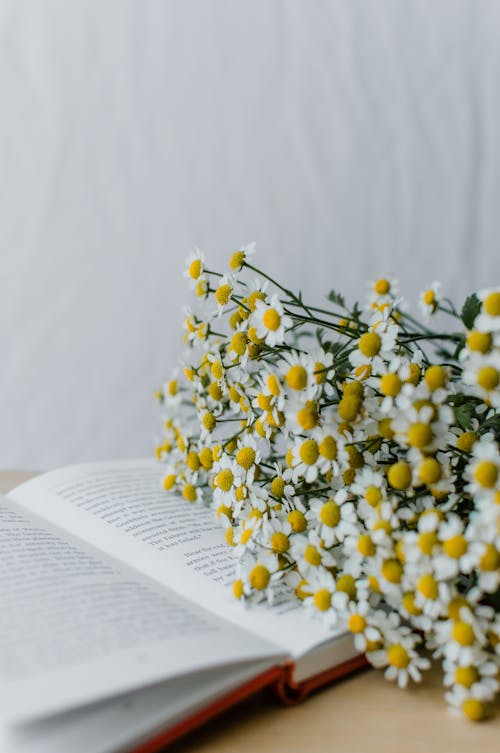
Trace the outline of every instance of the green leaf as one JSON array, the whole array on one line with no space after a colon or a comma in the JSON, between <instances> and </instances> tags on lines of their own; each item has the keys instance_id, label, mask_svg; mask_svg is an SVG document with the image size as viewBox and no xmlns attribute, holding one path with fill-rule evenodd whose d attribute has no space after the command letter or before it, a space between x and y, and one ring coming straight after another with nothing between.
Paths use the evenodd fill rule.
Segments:
<instances>
[{"instance_id":1,"label":"green leaf","mask_svg":"<svg viewBox=\"0 0 500 753\"><path fill-rule=\"evenodd\" d=\"M468 329L472 328L475 320L480 311L481 307L481 303L479 299L475 293L466 299L462 308L461 314L461 318L463 322Z\"/></svg>"},{"instance_id":2,"label":"green leaf","mask_svg":"<svg viewBox=\"0 0 500 753\"><path fill-rule=\"evenodd\" d=\"M343 296L339 293L333 290L331 290L328 295L327 297L329 301L340 306L340 307L345 308L345 300Z\"/></svg>"}]
</instances>

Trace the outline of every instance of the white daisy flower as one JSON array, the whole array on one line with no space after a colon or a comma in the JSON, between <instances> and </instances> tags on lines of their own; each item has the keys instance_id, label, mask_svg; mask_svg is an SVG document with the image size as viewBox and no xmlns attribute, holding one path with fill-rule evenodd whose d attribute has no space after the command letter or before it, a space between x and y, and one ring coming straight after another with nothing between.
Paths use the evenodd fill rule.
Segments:
<instances>
[{"instance_id":1,"label":"white daisy flower","mask_svg":"<svg viewBox=\"0 0 500 753\"><path fill-rule=\"evenodd\" d=\"M474 323L474 327L483 332L496 332L500 331L500 288L488 288L478 291L477 296L482 304L481 310Z\"/></svg>"},{"instance_id":2,"label":"white daisy flower","mask_svg":"<svg viewBox=\"0 0 500 753\"><path fill-rule=\"evenodd\" d=\"M368 298L367 302L368 306L368 310L372 311L376 308L380 308L387 305L391 305L398 292L398 280L388 277L382 277L375 280L370 281L367 283L368 293Z\"/></svg>"},{"instance_id":3,"label":"white daisy flower","mask_svg":"<svg viewBox=\"0 0 500 753\"><path fill-rule=\"evenodd\" d=\"M225 274L219 279L219 283L214 294L217 305L218 316L220 317L228 304L231 302L235 283L234 279L231 275Z\"/></svg>"},{"instance_id":4,"label":"white daisy flower","mask_svg":"<svg viewBox=\"0 0 500 753\"><path fill-rule=\"evenodd\" d=\"M257 243L253 242L242 247L233 253L230 259L230 267L233 272L237 272L243 266L244 262L249 262L254 255L256 251L256 244Z\"/></svg>"},{"instance_id":5,"label":"white daisy flower","mask_svg":"<svg viewBox=\"0 0 500 753\"><path fill-rule=\"evenodd\" d=\"M470 573L474 567L475 561L474 554L470 552L470 543L466 535L464 535L464 523L458 515L451 513L447 518L440 526L438 532L438 536L441 546L439 552L433 557L433 568L437 578L440 580L445 580L456 577L460 572L465 573Z\"/></svg>"},{"instance_id":6,"label":"white daisy flower","mask_svg":"<svg viewBox=\"0 0 500 753\"><path fill-rule=\"evenodd\" d=\"M321 389L321 384L317 384L315 372L316 365L307 354L291 351L283 356L280 366L280 371L282 375L282 381L289 395L300 396L302 400L312 400L316 398Z\"/></svg>"},{"instance_id":7,"label":"white daisy flower","mask_svg":"<svg viewBox=\"0 0 500 753\"><path fill-rule=\"evenodd\" d=\"M244 595L258 602L266 598L270 604L274 599L276 587L282 576L280 571L276 570L277 562L277 558L270 552L260 551L258 557L247 550L241 557L238 568L238 579L241 581L242 591Z\"/></svg>"},{"instance_id":8,"label":"white daisy flower","mask_svg":"<svg viewBox=\"0 0 500 753\"><path fill-rule=\"evenodd\" d=\"M309 579L310 575L323 569L335 565L335 560L331 553L323 547L321 539L315 531L309 531L308 535L301 534L293 537L291 544L291 555L297 563L298 569L303 576Z\"/></svg>"},{"instance_id":9,"label":"white daisy flower","mask_svg":"<svg viewBox=\"0 0 500 753\"><path fill-rule=\"evenodd\" d=\"M319 471L320 459L319 447L317 441L311 438L307 439L297 437L292 448L292 480L296 485L302 477L307 484L316 481Z\"/></svg>"},{"instance_id":10,"label":"white daisy flower","mask_svg":"<svg viewBox=\"0 0 500 753\"><path fill-rule=\"evenodd\" d=\"M435 312L442 298L440 291L441 287L441 282L434 281L431 286L420 293L418 304L421 311L425 319L429 319L431 315Z\"/></svg>"},{"instance_id":11,"label":"white daisy flower","mask_svg":"<svg viewBox=\"0 0 500 753\"><path fill-rule=\"evenodd\" d=\"M217 504L223 503L230 505L234 502L237 488L244 484L245 476L245 470L237 463L235 459L228 455L223 453L219 460L214 464L213 469L214 499Z\"/></svg>"},{"instance_id":12,"label":"white daisy flower","mask_svg":"<svg viewBox=\"0 0 500 753\"><path fill-rule=\"evenodd\" d=\"M485 356L479 355L474 353L466 360L462 377L464 383L470 385L473 389L474 394L486 401L495 408L500 408L500 352L496 351Z\"/></svg>"},{"instance_id":13,"label":"white daisy flower","mask_svg":"<svg viewBox=\"0 0 500 753\"><path fill-rule=\"evenodd\" d=\"M308 576L308 581L307 590L311 594L304 599L304 605L309 614L320 619L329 626L335 626L339 621L338 599L336 606L334 600L334 595L340 596L336 591L335 581L330 572L320 568L317 572L311 572ZM346 595L342 594L344 603L346 599Z\"/></svg>"},{"instance_id":14,"label":"white daisy flower","mask_svg":"<svg viewBox=\"0 0 500 753\"><path fill-rule=\"evenodd\" d=\"M353 635L356 649L363 652L370 649L382 641L382 636L371 615L371 607L366 599L356 601L351 601L348 605L346 613L343 617L346 621L348 628Z\"/></svg>"},{"instance_id":15,"label":"white daisy flower","mask_svg":"<svg viewBox=\"0 0 500 753\"><path fill-rule=\"evenodd\" d=\"M498 446L491 435L484 435L480 440L475 443L472 449L472 456L470 461L465 468L464 475L469 482L465 488L474 496L479 495L489 496L500 490L500 454Z\"/></svg>"},{"instance_id":16,"label":"white daisy flower","mask_svg":"<svg viewBox=\"0 0 500 753\"><path fill-rule=\"evenodd\" d=\"M444 681L444 685L447 687L457 686L465 690L469 690L477 697L489 700L493 698L499 688L498 676L499 668L498 663L492 659L489 655L483 652L476 657L476 663L467 665L459 664L448 659L443 659Z\"/></svg>"},{"instance_id":17,"label":"white daisy flower","mask_svg":"<svg viewBox=\"0 0 500 753\"><path fill-rule=\"evenodd\" d=\"M305 515L312 524L326 547L331 547L336 543L341 542L349 535L355 535L358 529L358 523L354 505L350 502L346 502L347 493L344 489L327 499L309 499L309 511Z\"/></svg>"},{"instance_id":18,"label":"white daisy flower","mask_svg":"<svg viewBox=\"0 0 500 753\"><path fill-rule=\"evenodd\" d=\"M185 264L184 275L190 282L191 287L195 287L198 281L203 274L205 266L205 255L200 249L196 248L187 256Z\"/></svg>"},{"instance_id":19,"label":"white daisy flower","mask_svg":"<svg viewBox=\"0 0 500 753\"><path fill-rule=\"evenodd\" d=\"M370 658L374 666L385 666L386 668L384 675L387 679L392 680L397 682L398 686L403 688L407 686L409 679L415 682L420 682L422 677L421 672L430 668L430 661L426 658L420 656L414 648L415 645L419 639L415 634L403 634L400 627L400 636L395 640L389 642L385 649L371 653Z\"/></svg>"},{"instance_id":20,"label":"white daisy flower","mask_svg":"<svg viewBox=\"0 0 500 753\"><path fill-rule=\"evenodd\" d=\"M277 295L273 295L268 301L256 300L255 304L255 308L250 318L250 325L255 327L257 336L265 342L267 346L272 347L282 344L285 340L285 332L292 326L292 320L289 316L285 315L283 307Z\"/></svg>"},{"instance_id":21,"label":"white daisy flower","mask_svg":"<svg viewBox=\"0 0 500 753\"><path fill-rule=\"evenodd\" d=\"M385 312L371 324L369 330L362 335L357 342L357 349L352 352L349 357L350 361L354 367L369 365L371 366L372 371L378 372L383 369L385 363L390 362L394 359L394 351L396 344L398 331L398 327L387 318Z\"/></svg>"}]
</instances>

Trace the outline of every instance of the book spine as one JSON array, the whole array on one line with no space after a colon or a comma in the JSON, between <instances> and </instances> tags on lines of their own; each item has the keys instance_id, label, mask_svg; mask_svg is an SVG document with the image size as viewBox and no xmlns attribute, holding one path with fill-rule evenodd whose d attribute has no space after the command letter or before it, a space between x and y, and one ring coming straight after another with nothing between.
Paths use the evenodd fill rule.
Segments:
<instances>
[{"instance_id":1,"label":"book spine","mask_svg":"<svg viewBox=\"0 0 500 753\"><path fill-rule=\"evenodd\" d=\"M287 706L298 704L314 691L322 687L357 671L368 668L370 665L365 657L362 653L346 661L341 664L330 668L307 679L299 683L295 682L293 678L295 666L292 662L285 665L282 672L275 685L275 690L281 702Z\"/></svg>"},{"instance_id":2,"label":"book spine","mask_svg":"<svg viewBox=\"0 0 500 753\"><path fill-rule=\"evenodd\" d=\"M128 753L156 753L179 738L187 734L223 712L266 687L274 687L278 684L283 673L283 666L278 666L270 669L254 678L248 682L223 696L186 718L130 749Z\"/></svg>"}]
</instances>

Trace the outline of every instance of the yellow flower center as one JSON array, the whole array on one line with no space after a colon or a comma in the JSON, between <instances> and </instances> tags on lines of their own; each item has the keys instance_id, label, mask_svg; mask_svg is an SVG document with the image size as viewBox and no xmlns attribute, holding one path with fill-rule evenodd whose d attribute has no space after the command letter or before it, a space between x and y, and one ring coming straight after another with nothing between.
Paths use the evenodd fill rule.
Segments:
<instances>
[{"instance_id":1,"label":"yellow flower center","mask_svg":"<svg viewBox=\"0 0 500 753\"><path fill-rule=\"evenodd\" d=\"M381 568L381 572L384 578L391 583L397 584L401 582L403 570L401 563L396 559L389 559L384 561Z\"/></svg>"},{"instance_id":2,"label":"yellow flower center","mask_svg":"<svg viewBox=\"0 0 500 753\"><path fill-rule=\"evenodd\" d=\"M176 475L174 474L170 474L165 477L163 481L163 488L168 491L169 490L173 488L176 482Z\"/></svg>"},{"instance_id":3,"label":"yellow flower center","mask_svg":"<svg viewBox=\"0 0 500 753\"><path fill-rule=\"evenodd\" d=\"M430 485L435 484L441 479L442 473L442 469L440 463L434 458L427 458L421 462L418 468L418 475L423 484Z\"/></svg>"},{"instance_id":4,"label":"yellow flower center","mask_svg":"<svg viewBox=\"0 0 500 753\"><path fill-rule=\"evenodd\" d=\"M337 443L334 437L327 435L322 440L319 445L319 452L321 456L330 461L336 460L337 456Z\"/></svg>"},{"instance_id":5,"label":"yellow flower center","mask_svg":"<svg viewBox=\"0 0 500 753\"><path fill-rule=\"evenodd\" d=\"M235 496L237 501L243 501L247 496L248 490L246 486L243 484L236 488L235 492ZM249 516L254 517L251 512Z\"/></svg>"},{"instance_id":6,"label":"yellow flower center","mask_svg":"<svg viewBox=\"0 0 500 753\"><path fill-rule=\"evenodd\" d=\"M483 306L486 313L491 316L500 316L500 292L495 292L490 294L485 298Z\"/></svg>"},{"instance_id":7,"label":"yellow flower center","mask_svg":"<svg viewBox=\"0 0 500 753\"><path fill-rule=\"evenodd\" d=\"M307 527L307 522L305 517L303 513L299 510L293 510L288 513L287 519L291 526L293 532L297 533L304 532Z\"/></svg>"},{"instance_id":8,"label":"yellow flower center","mask_svg":"<svg viewBox=\"0 0 500 753\"><path fill-rule=\"evenodd\" d=\"M473 644L475 639L475 635L472 626L468 623L464 621L459 620L453 625L452 632L452 638L460 645L465 646L469 646Z\"/></svg>"},{"instance_id":9,"label":"yellow flower center","mask_svg":"<svg viewBox=\"0 0 500 753\"><path fill-rule=\"evenodd\" d=\"M244 545L245 544L250 540L253 534L253 529L251 528L247 528L247 529L243 531L240 537L240 543Z\"/></svg>"},{"instance_id":10,"label":"yellow flower center","mask_svg":"<svg viewBox=\"0 0 500 753\"><path fill-rule=\"evenodd\" d=\"M314 368L314 376L316 384L323 384L326 380L327 374L327 370L324 364L320 362L316 362Z\"/></svg>"},{"instance_id":11,"label":"yellow flower center","mask_svg":"<svg viewBox=\"0 0 500 753\"><path fill-rule=\"evenodd\" d=\"M478 385L486 391L491 391L495 389L498 385L500 380L500 376L498 370L491 366L484 366L478 369L477 376L477 381Z\"/></svg>"},{"instance_id":12,"label":"yellow flower center","mask_svg":"<svg viewBox=\"0 0 500 753\"><path fill-rule=\"evenodd\" d=\"M281 532L276 532L271 536L270 543L271 547L274 551L279 553L283 553L288 551L290 545L289 538L285 533Z\"/></svg>"},{"instance_id":13,"label":"yellow flower center","mask_svg":"<svg viewBox=\"0 0 500 753\"><path fill-rule=\"evenodd\" d=\"M262 320L264 325L267 329L271 331L275 331L279 329L281 322L281 317L279 313L273 308L269 308L264 312Z\"/></svg>"},{"instance_id":14,"label":"yellow flower center","mask_svg":"<svg viewBox=\"0 0 500 753\"><path fill-rule=\"evenodd\" d=\"M484 488L493 488L498 480L498 469L495 463L486 460L484 461L480 461L476 466L473 473L474 477L478 484Z\"/></svg>"},{"instance_id":15,"label":"yellow flower center","mask_svg":"<svg viewBox=\"0 0 500 753\"><path fill-rule=\"evenodd\" d=\"M206 280L202 278L198 280L195 290L196 296L201 298L202 297L207 295L208 291L208 284Z\"/></svg>"},{"instance_id":16,"label":"yellow flower center","mask_svg":"<svg viewBox=\"0 0 500 753\"><path fill-rule=\"evenodd\" d=\"M304 554L304 558L307 563L315 567L319 566L321 563L321 556L317 548L313 544L309 544L305 547Z\"/></svg>"},{"instance_id":17,"label":"yellow flower center","mask_svg":"<svg viewBox=\"0 0 500 753\"><path fill-rule=\"evenodd\" d=\"M346 422L354 421L360 410L362 405L362 400L358 397L354 395L344 395L340 401L338 407L339 416Z\"/></svg>"},{"instance_id":18,"label":"yellow flower center","mask_svg":"<svg viewBox=\"0 0 500 753\"><path fill-rule=\"evenodd\" d=\"M338 578L336 582L336 586L338 591L346 593L352 600L356 595L356 583L354 578L351 574L347 573Z\"/></svg>"},{"instance_id":19,"label":"yellow flower center","mask_svg":"<svg viewBox=\"0 0 500 753\"><path fill-rule=\"evenodd\" d=\"M437 543L438 539L436 532L431 531L419 533L417 544L420 550L423 554L427 555L431 555L434 547Z\"/></svg>"},{"instance_id":20,"label":"yellow flower center","mask_svg":"<svg viewBox=\"0 0 500 753\"><path fill-rule=\"evenodd\" d=\"M254 449L250 447L242 447L238 452L236 456L236 460L239 465L246 470L249 470L255 462L256 455Z\"/></svg>"},{"instance_id":21,"label":"yellow flower center","mask_svg":"<svg viewBox=\"0 0 500 753\"><path fill-rule=\"evenodd\" d=\"M201 464L205 470L210 470L213 465L213 459L211 450L207 447L200 449L199 458Z\"/></svg>"},{"instance_id":22,"label":"yellow flower center","mask_svg":"<svg viewBox=\"0 0 500 753\"><path fill-rule=\"evenodd\" d=\"M466 553L468 548L468 544L464 536L459 534L450 538L443 542L443 548L446 554L451 558L455 559L459 559L462 555Z\"/></svg>"},{"instance_id":23,"label":"yellow flower center","mask_svg":"<svg viewBox=\"0 0 500 753\"><path fill-rule=\"evenodd\" d=\"M427 290L426 290L423 296L423 300L425 304L431 306L435 304L436 302L435 294L434 290L430 289L429 289Z\"/></svg>"},{"instance_id":24,"label":"yellow flower center","mask_svg":"<svg viewBox=\"0 0 500 753\"><path fill-rule=\"evenodd\" d=\"M411 483L412 474L410 465L407 462L401 461L390 466L387 476L389 483L394 489L401 490L407 489Z\"/></svg>"},{"instance_id":25,"label":"yellow flower center","mask_svg":"<svg viewBox=\"0 0 500 753\"><path fill-rule=\"evenodd\" d=\"M194 472L198 471L200 467L200 462L198 454L194 451L190 451L186 458L186 464L189 469Z\"/></svg>"},{"instance_id":26,"label":"yellow flower center","mask_svg":"<svg viewBox=\"0 0 500 753\"><path fill-rule=\"evenodd\" d=\"M272 396L263 394L265 393L260 392L257 396L257 403L259 407L262 411L267 411L271 409L273 400Z\"/></svg>"},{"instance_id":27,"label":"yellow flower center","mask_svg":"<svg viewBox=\"0 0 500 753\"><path fill-rule=\"evenodd\" d=\"M314 593L313 601L316 607L319 611L326 611L330 608L331 604L331 595L328 589L320 589Z\"/></svg>"},{"instance_id":28,"label":"yellow flower center","mask_svg":"<svg viewBox=\"0 0 500 753\"><path fill-rule=\"evenodd\" d=\"M241 313L238 309L231 314L229 321L230 328L235 331L244 319L241 315Z\"/></svg>"},{"instance_id":29,"label":"yellow flower center","mask_svg":"<svg viewBox=\"0 0 500 753\"><path fill-rule=\"evenodd\" d=\"M280 395L280 387L279 382L275 374L269 374L267 378L267 386L272 395L276 397Z\"/></svg>"},{"instance_id":30,"label":"yellow flower center","mask_svg":"<svg viewBox=\"0 0 500 753\"><path fill-rule=\"evenodd\" d=\"M365 490L364 497L367 503L372 507L376 507L381 500L382 496L381 490L377 487L372 485Z\"/></svg>"},{"instance_id":31,"label":"yellow flower center","mask_svg":"<svg viewBox=\"0 0 500 753\"><path fill-rule=\"evenodd\" d=\"M212 382L209 387L208 392L211 398L217 402L221 400L223 394L221 388L217 382Z\"/></svg>"},{"instance_id":32,"label":"yellow flower center","mask_svg":"<svg viewBox=\"0 0 500 753\"><path fill-rule=\"evenodd\" d=\"M360 351L365 357L370 358L374 357L380 352L382 341L379 335L374 332L367 332L361 336L358 345Z\"/></svg>"},{"instance_id":33,"label":"yellow flower center","mask_svg":"<svg viewBox=\"0 0 500 753\"><path fill-rule=\"evenodd\" d=\"M477 440L477 437L475 433L471 431L465 431L457 438L456 443L457 448L464 452L470 453L473 446Z\"/></svg>"},{"instance_id":34,"label":"yellow flower center","mask_svg":"<svg viewBox=\"0 0 500 753\"><path fill-rule=\"evenodd\" d=\"M376 548L374 543L368 534L362 534L358 537L357 544L357 551L365 557L370 557L375 556Z\"/></svg>"},{"instance_id":35,"label":"yellow flower center","mask_svg":"<svg viewBox=\"0 0 500 753\"><path fill-rule=\"evenodd\" d=\"M191 484L186 484L184 487L182 492L183 496L187 501L192 502L196 501L197 497L196 488Z\"/></svg>"},{"instance_id":36,"label":"yellow flower center","mask_svg":"<svg viewBox=\"0 0 500 753\"><path fill-rule=\"evenodd\" d=\"M405 648L400 644L394 644L388 649L387 656L388 663L393 666L399 669L403 669L407 667L410 662L410 658Z\"/></svg>"},{"instance_id":37,"label":"yellow flower center","mask_svg":"<svg viewBox=\"0 0 500 753\"><path fill-rule=\"evenodd\" d=\"M238 356L242 356L245 352L247 344L247 336L245 332L238 332L233 335L231 342L231 350L235 352Z\"/></svg>"},{"instance_id":38,"label":"yellow flower center","mask_svg":"<svg viewBox=\"0 0 500 753\"><path fill-rule=\"evenodd\" d=\"M270 572L264 565L258 564L249 572L249 578L250 584L254 589L259 590L265 590L269 584L270 578Z\"/></svg>"},{"instance_id":39,"label":"yellow flower center","mask_svg":"<svg viewBox=\"0 0 500 753\"><path fill-rule=\"evenodd\" d=\"M415 603L415 592L408 592L404 594L402 601L404 607L409 614L416 616L421 615L422 611Z\"/></svg>"},{"instance_id":40,"label":"yellow flower center","mask_svg":"<svg viewBox=\"0 0 500 753\"><path fill-rule=\"evenodd\" d=\"M462 710L465 715L466 716L473 721L481 721L486 715L486 707L484 703L474 698L468 698L462 702Z\"/></svg>"},{"instance_id":41,"label":"yellow flower center","mask_svg":"<svg viewBox=\"0 0 500 753\"><path fill-rule=\"evenodd\" d=\"M422 422L418 422L409 426L407 434L408 438L408 443L413 447L421 448L425 447L432 442L433 436L431 428L428 424Z\"/></svg>"},{"instance_id":42,"label":"yellow flower center","mask_svg":"<svg viewBox=\"0 0 500 753\"><path fill-rule=\"evenodd\" d=\"M355 396L361 399L364 394L364 386L360 382L356 381L351 381L353 382L344 383L343 388L343 395L346 396L348 395Z\"/></svg>"},{"instance_id":43,"label":"yellow flower center","mask_svg":"<svg viewBox=\"0 0 500 753\"><path fill-rule=\"evenodd\" d=\"M478 331L471 331L467 338L467 344L468 348L472 351L480 352L484 354L490 351L492 344L492 335L489 333L485 333Z\"/></svg>"},{"instance_id":44,"label":"yellow flower center","mask_svg":"<svg viewBox=\"0 0 500 753\"><path fill-rule=\"evenodd\" d=\"M359 614L355 613L351 614L348 620L348 626L349 630L353 633L362 633L365 629L367 624L365 618Z\"/></svg>"},{"instance_id":45,"label":"yellow flower center","mask_svg":"<svg viewBox=\"0 0 500 753\"><path fill-rule=\"evenodd\" d=\"M233 253L230 259L230 266L233 271L240 269L245 259L245 251L240 250Z\"/></svg>"},{"instance_id":46,"label":"yellow flower center","mask_svg":"<svg viewBox=\"0 0 500 753\"><path fill-rule=\"evenodd\" d=\"M285 489L285 483L281 477L275 477L271 483L271 493L275 498L280 499L283 497Z\"/></svg>"},{"instance_id":47,"label":"yellow flower center","mask_svg":"<svg viewBox=\"0 0 500 753\"><path fill-rule=\"evenodd\" d=\"M400 391L402 386L402 382L398 375L393 373L387 373L381 378L380 385L380 390L383 394L387 396L394 397L398 395Z\"/></svg>"},{"instance_id":48,"label":"yellow flower center","mask_svg":"<svg viewBox=\"0 0 500 753\"><path fill-rule=\"evenodd\" d=\"M216 425L216 419L214 415L208 412L203 415L202 422L203 426L208 432L212 432Z\"/></svg>"},{"instance_id":49,"label":"yellow flower center","mask_svg":"<svg viewBox=\"0 0 500 753\"><path fill-rule=\"evenodd\" d=\"M243 583L241 579L238 579L234 581L233 586L232 588L234 597L238 600L242 598L243 594Z\"/></svg>"},{"instance_id":50,"label":"yellow flower center","mask_svg":"<svg viewBox=\"0 0 500 753\"><path fill-rule=\"evenodd\" d=\"M217 508L217 509L216 513L217 517L222 517L220 516L224 515L230 519L231 519L232 515L231 508L226 505L222 504Z\"/></svg>"},{"instance_id":51,"label":"yellow flower center","mask_svg":"<svg viewBox=\"0 0 500 753\"><path fill-rule=\"evenodd\" d=\"M469 607L467 600L463 597L457 596L459 597L455 597L449 602L447 611L449 618L455 621L459 620L460 610L464 607Z\"/></svg>"},{"instance_id":52,"label":"yellow flower center","mask_svg":"<svg viewBox=\"0 0 500 753\"><path fill-rule=\"evenodd\" d=\"M441 366L435 365L427 368L424 377L426 383L430 391L434 391L445 386L447 381L447 375L446 370Z\"/></svg>"},{"instance_id":53,"label":"yellow flower center","mask_svg":"<svg viewBox=\"0 0 500 753\"><path fill-rule=\"evenodd\" d=\"M300 427L306 431L311 430L317 426L319 418L317 410L317 404L313 401L308 401L305 406L300 409L297 414L297 421Z\"/></svg>"},{"instance_id":54,"label":"yellow flower center","mask_svg":"<svg viewBox=\"0 0 500 753\"><path fill-rule=\"evenodd\" d=\"M221 379L223 375L223 367L221 362L219 361L214 361L211 366L211 373L214 379Z\"/></svg>"},{"instance_id":55,"label":"yellow flower center","mask_svg":"<svg viewBox=\"0 0 500 753\"><path fill-rule=\"evenodd\" d=\"M390 290L390 283L387 279L381 278L374 283L374 288L375 292L379 295L387 295Z\"/></svg>"},{"instance_id":56,"label":"yellow flower center","mask_svg":"<svg viewBox=\"0 0 500 753\"><path fill-rule=\"evenodd\" d=\"M417 385L420 379L421 369L419 365L415 363L409 363L409 372L408 376L405 381L414 385Z\"/></svg>"},{"instance_id":57,"label":"yellow flower center","mask_svg":"<svg viewBox=\"0 0 500 753\"><path fill-rule=\"evenodd\" d=\"M232 471L228 468L222 470L217 474L216 479L216 484L222 491L227 492L231 489L234 480L234 476Z\"/></svg>"},{"instance_id":58,"label":"yellow flower center","mask_svg":"<svg viewBox=\"0 0 500 753\"><path fill-rule=\"evenodd\" d=\"M319 514L320 519L323 524L329 527L333 527L337 526L340 520L340 507L332 500L328 500L322 507Z\"/></svg>"},{"instance_id":59,"label":"yellow flower center","mask_svg":"<svg viewBox=\"0 0 500 753\"><path fill-rule=\"evenodd\" d=\"M299 454L301 459L304 464L309 465L314 465L318 459L319 451L318 446L316 441L312 439L304 441L300 447Z\"/></svg>"},{"instance_id":60,"label":"yellow flower center","mask_svg":"<svg viewBox=\"0 0 500 753\"><path fill-rule=\"evenodd\" d=\"M231 546L235 546L234 535L234 529L231 527L227 527L224 535L226 543Z\"/></svg>"},{"instance_id":61,"label":"yellow flower center","mask_svg":"<svg viewBox=\"0 0 500 753\"><path fill-rule=\"evenodd\" d=\"M438 595L438 586L436 580L432 574L424 574L418 578L417 583L417 589L421 595L430 600L435 600Z\"/></svg>"},{"instance_id":62,"label":"yellow flower center","mask_svg":"<svg viewBox=\"0 0 500 753\"><path fill-rule=\"evenodd\" d=\"M481 570L490 572L498 570L500 567L500 554L494 545L490 543L486 543L484 552L479 562L479 567Z\"/></svg>"},{"instance_id":63,"label":"yellow flower center","mask_svg":"<svg viewBox=\"0 0 500 753\"><path fill-rule=\"evenodd\" d=\"M394 435L394 431L392 429L392 423L390 418L384 418L379 422L378 426L379 432L381 437L388 440L392 439Z\"/></svg>"},{"instance_id":64,"label":"yellow flower center","mask_svg":"<svg viewBox=\"0 0 500 753\"><path fill-rule=\"evenodd\" d=\"M472 665L466 666L458 666L455 671L454 680L455 678L455 683L463 686L469 688L474 684L480 679L479 673L476 667Z\"/></svg>"},{"instance_id":65,"label":"yellow flower center","mask_svg":"<svg viewBox=\"0 0 500 753\"><path fill-rule=\"evenodd\" d=\"M307 373L305 368L301 364L296 364L289 369L286 375L286 380L289 387L293 389L298 391L302 390L306 387L307 381Z\"/></svg>"},{"instance_id":66,"label":"yellow flower center","mask_svg":"<svg viewBox=\"0 0 500 753\"><path fill-rule=\"evenodd\" d=\"M227 283L218 287L215 292L215 298L217 303L221 306L225 306L228 302L232 293L232 286Z\"/></svg>"},{"instance_id":67,"label":"yellow flower center","mask_svg":"<svg viewBox=\"0 0 500 753\"><path fill-rule=\"evenodd\" d=\"M188 271L191 278L197 280L201 273L202 266L201 259L195 259L190 263Z\"/></svg>"}]
</instances>

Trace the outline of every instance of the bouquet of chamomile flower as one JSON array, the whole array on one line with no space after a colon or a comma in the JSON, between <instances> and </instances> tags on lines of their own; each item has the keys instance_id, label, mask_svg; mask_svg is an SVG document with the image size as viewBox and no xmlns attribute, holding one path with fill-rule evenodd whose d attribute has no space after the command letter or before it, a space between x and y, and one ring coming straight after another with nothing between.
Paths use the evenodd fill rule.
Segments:
<instances>
[{"instance_id":1,"label":"bouquet of chamomile flower","mask_svg":"<svg viewBox=\"0 0 500 753\"><path fill-rule=\"evenodd\" d=\"M309 304L253 265L254 244L235 251L224 274L208 269L201 251L189 256L186 271L199 305L185 315L185 339L189 349L182 378L169 380L157 395L164 408L163 434L155 453L164 465L163 487L178 490L187 503L212 505L238 561L233 597L251 602L279 597L297 601L315 618L346 625L368 660L401 686L420 679L432 656L442 663L448 704L471 719L482 720L497 692L500 663L500 287L482 290L468 298L459 313L435 283L420 295L421 317L412 316L391 279L379 279L370 284L367 301L350 307L339 293L331 292L322 307ZM435 330L434 321L452 322L449 331Z\"/></svg>"}]
</instances>

